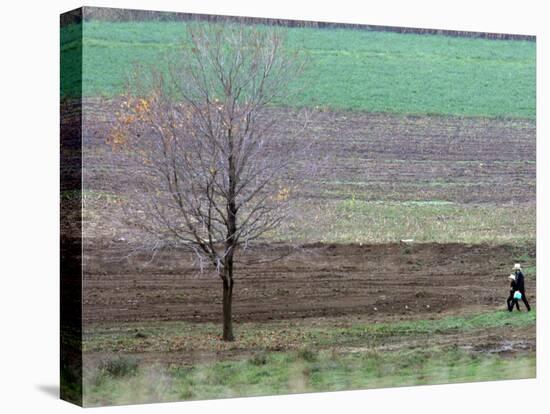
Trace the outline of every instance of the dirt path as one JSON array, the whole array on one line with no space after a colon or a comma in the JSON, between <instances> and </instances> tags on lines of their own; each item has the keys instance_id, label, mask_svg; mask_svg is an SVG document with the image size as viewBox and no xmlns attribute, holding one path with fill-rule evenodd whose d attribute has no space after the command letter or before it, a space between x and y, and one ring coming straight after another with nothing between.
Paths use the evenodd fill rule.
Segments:
<instances>
[{"instance_id":1,"label":"dirt path","mask_svg":"<svg viewBox=\"0 0 550 414\"><path fill-rule=\"evenodd\" d=\"M278 244L259 246L240 255L245 261L260 257L266 260L283 255L287 256L271 263L238 265L234 295L234 318L236 322L367 315L381 318L421 316L425 318L450 311L459 312L473 307L484 309L504 306L508 288L507 276L513 263L525 250L510 246L502 246L447 244L418 244L411 247L398 244L374 245L308 245L297 248ZM221 283L215 276L199 273L189 257L174 251L159 256L156 261L150 262L145 258L135 258L128 262L109 262L107 252L95 250L86 257L83 315L85 323L172 320L204 322L221 320ZM535 305L535 280L529 277L526 283L530 301Z\"/></svg>"}]
</instances>

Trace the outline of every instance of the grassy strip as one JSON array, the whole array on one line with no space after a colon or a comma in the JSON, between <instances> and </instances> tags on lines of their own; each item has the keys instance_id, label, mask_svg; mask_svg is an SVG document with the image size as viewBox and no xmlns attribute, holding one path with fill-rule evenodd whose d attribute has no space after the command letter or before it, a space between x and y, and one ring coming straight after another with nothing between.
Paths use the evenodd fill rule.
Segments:
<instances>
[{"instance_id":1,"label":"grassy strip","mask_svg":"<svg viewBox=\"0 0 550 414\"><path fill-rule=\"evenodd\" d=\"M459 204L443 200L371 201L356 199L355 195L341 193L337 194L347 198L338 200L292 200L291 213L281 225L265 235L267 241L308 243L312 242L335 243L394 243L404 239L413 239L417 242L456 243L477 244L483 243L496 244L513 244L520 245L534 242L536 238L536 206L532 204L523 205ZM83 195L86 214L98 223L108 223L117 215L122 214L118 209L119 204L124 201L124 197L115 194L99 192L88 192ZM81 194L68 193L61 196L70 199Z\"/></svg>"},{"instance_id":2,"label":"grassy strip","mask_svg":"<svg viewBox=\"0 0 550 414\"><path fill-rule=\"evenodd\" d=\"M313 352L307 351L266 354L239 361L224 361L190 367L177 367L145 366L135 370L98 371L86 378L84 390L85 405L125 404L192 399L207 399L227 397L283 394L289 393L357 389L400 386L525 378L534 377L536 364L535 357L531 355L512 358L503 358L493 355L471 354L458 349L444 350L433 347L425 350L404 351L389 353L370 352L343 354L332 351Z\"/></svg>"},{"instance_id":3,"label":"grassy strip","mask_svg":"<svg viewBox=\"0 0 550 414\"><path fill-rule=\"evenodd\" d=\"M535 357L531 354L503 358L495 354L468 352L455 345L441 346L436 341L414 348L406 347L391 351L376 350L375 345L387 343L396 338L405 340L417 337L429 338L439 335L504 327L525 327L535 323L537 313L510 313L502 311L494 311L477 315L448 317L436 320L423 320L391 323L353 324L346 326L331 326L325 322L318 324L293 324L286 322L263 324L239 324L238 341L231 344L223 343L216 334L220 328L217 324L157 323L148 326L128 324L115 330L97 327L85 334L85 353L93 350L107 352L165 351L192 352L200 349L217 350L247 348L255 351L247 358L200 363L190 366L141 365L136 358L122 356L102 362L85 376L84 393L85 405L121 404L275 394L431 384L534 377L536 364ZM176 346L183 338L187 346L180 348ZM349 349L344 347L361 344L361 348ZM145 349L142 341L149 341Z\"/></svg>"},{"instance_id":4,"label":"grassy strip","mask_svg":"<svg viewBox=\"0 0 550 414\"><path fill-rule=\"evenodd\" d=\"M494 311L473 316L455 316L432 320L419 320L406 322L354 324L343 326L329 322L295 323L286 321L266 323L243 323L235 326L237 341L230 343L221 341L219 324L212 323L158 322L147 324L128 323L111 328L98 326L86 329L84 333L83 352L176 352L248 350L279 350L300 349L304 347L323 348L338 346L374 346L383 344L392 339L419 337L423 337L504 327L522 327L535 324L537 311L508 313L504 311Z\"/></svg>"},{"instance_id":5,"label":"grassy strip","mask_svg":"<svg viewBox=\"0 0 550 414\"><path fill-rule=\"evenodd\" d=\"M293 97L276 105L286 105L398 113L535 118L535 43L522 41L499 41L495 40L340 29L325 30L308 28L287 28L288 36L286 48L304 50L310 59L310 65L304 76L293 84ZM88 96L113 96L121 93L126 75L133 62L158 64L160 55L174 51L177 45L185 39L185 23L163 22L134 22L118 23L93 21L84 24L83 95ZM77 46L70 38L72 27L62 29L62 53L68 54L75 53ZM63 79L62 94L71 94L75 88L74 80Z\"/></svg>"},{"instance_id":6,"label":"grassy strip","mask_svg":"<svg viewBox=\"0 0 550 414\"><path fill-rule=\"evenodd\" d=\"M465 333L476 330L484 330L492 328L509 327L520 327L534 324L536 320L536 312L510 314L503 311L498 311L474 316L462 317L455 316L434 320L423 320L402 322L390 324L386 323L367 325L355 325L348 328L318 330L312 334L313 344L320 345L355 345L360 344L379 345L396 338L427 337L461 332Z\"/></svg>"},{"instance_id":7,"label":"grassy strip","mask_svg":"<svg viewBox=\"0 0 550 414\"><path fill-rule=\"evenodd\" d=\"M520 206L464 205L434 200L399 202L386 201L382 202L358 200L353 197L344 200L328 201L324 203L313 202L296 207L294 211L307 211L307 216L296 213L269 235L276 240L296 242L316 240L329 243L372 243L395 242L404 239L413 239L418 242L461 243L521 243L535 240L536 232L536 217L534 205Z\"/></svg>"}]
</instances>

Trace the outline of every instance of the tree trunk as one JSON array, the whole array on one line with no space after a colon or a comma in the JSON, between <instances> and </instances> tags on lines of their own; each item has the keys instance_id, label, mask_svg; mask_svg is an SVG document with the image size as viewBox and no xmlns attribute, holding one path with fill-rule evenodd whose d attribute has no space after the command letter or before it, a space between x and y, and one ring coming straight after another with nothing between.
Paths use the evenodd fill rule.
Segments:
<instances>
[{"instance_id":1,"label":"tree trunk","mask_svg":"<svg viewBox=\"0 0 550 414\"><path fill-rule=\"evenodd\" d=\"M232 321L232 300L233 282L232 278L225 277L223 281L223 341L233 341L234 339Z\"/></svg>"},{"instance_id":2,"label":"tree trunk","mask_svg":"<svg viewBox=\"0 0 550 414\"><path fill-rule=\"evenodd\" d=\"M230 125L227 132L229 153L228 158L228 176L229 182L227 198L227 237L225 243L225 256L223 286L223 340L228 341L233 341L234 339L232 324L232 301L233 279L233 257L236 244L235 236L237 229L236 187L237 183L234 154L234 147L232 130Z\"/></svg>"}]
</instances>

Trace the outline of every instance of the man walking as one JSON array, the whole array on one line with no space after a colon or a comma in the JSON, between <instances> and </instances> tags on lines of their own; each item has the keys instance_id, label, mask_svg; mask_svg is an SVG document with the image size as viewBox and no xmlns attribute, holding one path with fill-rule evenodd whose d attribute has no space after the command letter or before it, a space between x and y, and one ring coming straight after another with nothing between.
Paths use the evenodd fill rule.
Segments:
<instances>
[{"instance_id":1,"label":"man walking","mask_svg":"<svg viewBox=\"0 0 550 414\"><path fill-rule=\"evenodd\" d=\"M520 292L522 297L521 298L529 312L531 309L526 296L525 291L524 276L521 270L521 266L518 262L514 266L514 273L516 277L516 289Z\"/></svg>"}]
</instances>

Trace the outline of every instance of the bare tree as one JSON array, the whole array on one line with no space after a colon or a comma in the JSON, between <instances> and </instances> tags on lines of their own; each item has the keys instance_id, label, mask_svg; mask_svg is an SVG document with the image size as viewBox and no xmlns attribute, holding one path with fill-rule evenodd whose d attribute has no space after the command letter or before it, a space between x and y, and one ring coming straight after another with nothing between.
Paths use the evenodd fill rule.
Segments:
<instances>
[{"instance_id":1,"label":"bare tree","mask_svg":"<svg viewBox=\"0 0 550 414\"><path fill-rule=\"evenodd\" d=\"M137 224L149 233L156 245L182 247L195 253L201 264L213 268L223 284L223 340L234 340L232 324L232 297L235 280L235 257L237 250L277 227L283 219L290 188L281 181L289 164L302 146L299 140L300 129L305 127L305 117L298 123L294 136L282 136L276 132L277 119L266 111L273 102L288 99L289 84L297 80L302 71L304 60L297 52L290 52L283 47L283 33L280 29L239 25L198 23L188 26L186 44L166 65L138 70L132 79L115 127L111 135L111 142L136 161L135 178L139 184L133 200L139 203Z\"/></svg>"}]
</instances>

